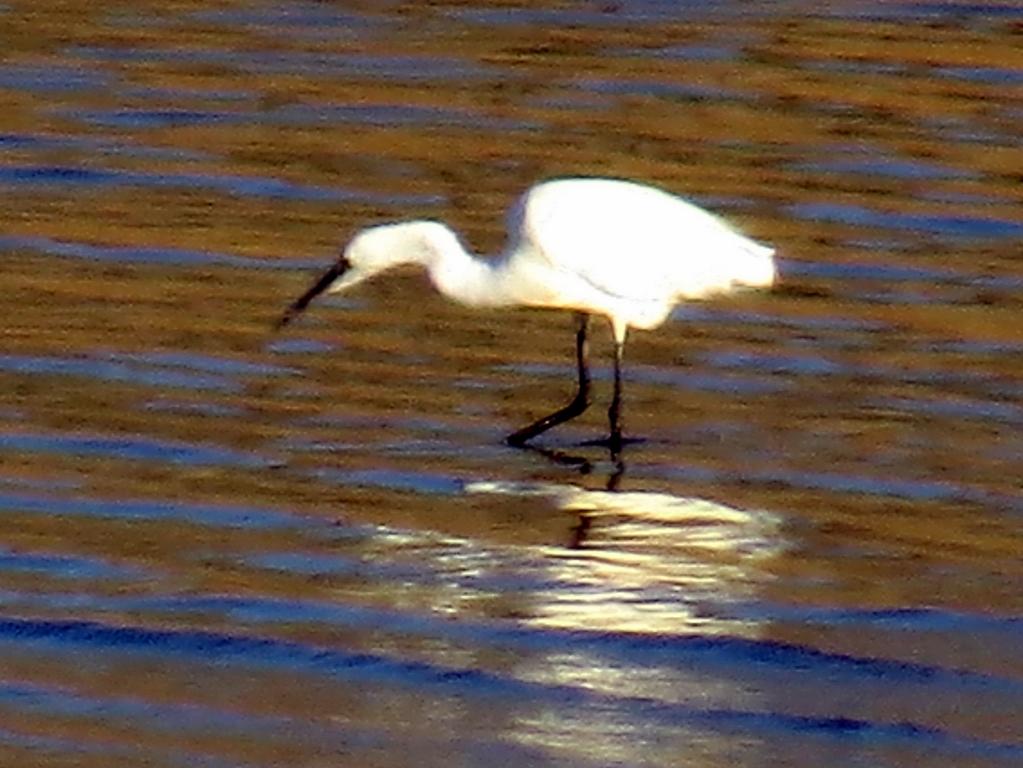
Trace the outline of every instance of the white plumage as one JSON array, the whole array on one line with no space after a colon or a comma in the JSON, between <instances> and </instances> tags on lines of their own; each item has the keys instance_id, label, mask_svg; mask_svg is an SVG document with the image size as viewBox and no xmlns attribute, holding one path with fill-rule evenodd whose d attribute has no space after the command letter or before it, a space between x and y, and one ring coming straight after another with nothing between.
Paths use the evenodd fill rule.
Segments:
<instances>
[{"instance_id":1,"label":"white plumage","mask_svg":"<svg viewBox=\"0 0 1023 768\"><path fill-rule=\"evenodd\" d=\"M501 257L484 261L470 254L449 227L433 221L416 221L372 227L357 234L345 248L339 260L287 309L278 325L285 324L320 293L344 290L398 263L423 264L436 288L447 297L471 306L526 306L571 309L578 313L577 352L579 391L571 404L509 436L508 442L519 446L544 431L581 413L589 405L589 375L585 349L589 314L602 314L610 320L615 343L615 391L609 415L611 423L610 446L615 453L621 446L620 405L622 347L629 327L648 329L662 324L678 301L703 298L739 287L767 287L777 276L772 249L748 239L718 217L674 195L652 187L615 179L573 178L543 182L529 189L511 209L508 220L509 241Z\"/></svg>"}]
</instances>

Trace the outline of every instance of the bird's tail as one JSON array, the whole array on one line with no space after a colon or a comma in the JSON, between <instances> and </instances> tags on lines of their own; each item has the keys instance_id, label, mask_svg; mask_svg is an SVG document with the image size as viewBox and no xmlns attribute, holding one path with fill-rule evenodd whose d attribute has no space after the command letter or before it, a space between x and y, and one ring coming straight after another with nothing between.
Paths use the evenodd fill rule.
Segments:
<instances>
[{"instance_id":1,"label":"bird's tail","mask_svg":"<svg viewBox=\"0 0 1023 768\"><path fill-rule=\"evenodd\" d=\"M744 249L746 257L739 275L735 281L740 285L751 287L771 287L777 279L777 265L774 257L775 249L749 241Z\"/></svg>"}]
</instances>

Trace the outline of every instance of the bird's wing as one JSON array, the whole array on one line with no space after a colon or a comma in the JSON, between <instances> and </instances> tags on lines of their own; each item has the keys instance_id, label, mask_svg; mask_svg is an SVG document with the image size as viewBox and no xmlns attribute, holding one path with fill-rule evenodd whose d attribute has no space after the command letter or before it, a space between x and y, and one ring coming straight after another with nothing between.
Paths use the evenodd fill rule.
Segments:
<instances>
[{"instance_id":1,"label":"bird's wing","mask_svg":"<svg viewBox=\"0 0 1023 768\"><path fill-rule=\"evenodd\" d=\"M746 238L713 215L677 197L656 189L621 181L605 179L574 179L549 182L536 186L523 197L513 217L517 218L520 238L555 269L571 272L604 293L620 298L639 301L669 301L678 296L698 296L743 280L729 275L738 275L747 261L768 259L772 251Z\"/></svg>"}]
</instances>

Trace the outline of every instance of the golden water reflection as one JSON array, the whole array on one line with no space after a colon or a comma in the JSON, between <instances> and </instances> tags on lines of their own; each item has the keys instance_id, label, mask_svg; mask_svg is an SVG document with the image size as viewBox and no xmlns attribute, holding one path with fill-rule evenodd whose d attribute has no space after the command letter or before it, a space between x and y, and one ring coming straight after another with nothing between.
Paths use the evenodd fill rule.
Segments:
<instances>
[{"instance_id":1,"label":"golden water reflection","mask_svg":"<svg viewBox=\"0 0 1023 768\"><path fill-rule=\"evenodd\" d=\"M512 483L501 481L476 481L465 485L468 494L500 494L541 499L555 509L579 516L571 547L546 551L552 577L577 586L567 592L556 591L535 603L526 621L544 627L676 635L688 633L755 635L756 624L702 613L700 607L753 599L757 584L770 577L760 565L786 547L779 517L764 511L746 511L707 500L656 492L590 490L574 484Z\"/></svg>"}]
</instances>

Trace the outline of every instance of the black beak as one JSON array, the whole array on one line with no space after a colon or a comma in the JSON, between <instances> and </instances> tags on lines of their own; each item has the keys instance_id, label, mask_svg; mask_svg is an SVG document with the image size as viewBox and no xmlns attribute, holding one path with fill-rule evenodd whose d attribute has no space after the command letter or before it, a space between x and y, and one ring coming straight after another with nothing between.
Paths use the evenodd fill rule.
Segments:
<instances>
[{"instance_id":1,"label":"black beak","mask_svg":"<svg viewBox=\"0 0 1023 768\"><path fill-rule=\"evenodd\" d=\"M275 324L275 329L281 329L304 310L313 299L328 288L351 267L350 262L342 255L339 260L318 278L299 298L289 305Z\"/></svg>"}]
</instances>

